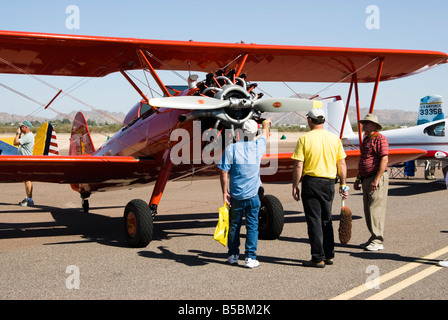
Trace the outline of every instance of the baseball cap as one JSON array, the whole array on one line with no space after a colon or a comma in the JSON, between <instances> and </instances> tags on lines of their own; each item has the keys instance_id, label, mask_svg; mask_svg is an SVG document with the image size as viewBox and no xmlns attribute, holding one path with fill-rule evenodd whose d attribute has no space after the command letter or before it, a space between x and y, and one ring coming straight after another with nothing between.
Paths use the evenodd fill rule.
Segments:
<instances>
[{"instance_id":1,"label":"baseball cap","mask_svg":"<svg viewBox=\"0 0 448 320\"><path fill-rule=\"evenodd\" d=\"M312 108L306 115L306 116L316 120L320 119L319 118L321 116L323 121L325 118L325 112L320 108Z\"/></svg>"},{"instance_id":2,"label":"baseball cap","mask_svg":"<svg viewBox=\"0 0 448 320\"><path fill-rule=\"evenodd\" d=\"M27 126L27 127L31 128L32 126L31 122L30 122L26 120L22 122L21 125Z\"/></svg>"},{"instance_id":3,"label":"baseball cap","mask_svg":"<svg viewBox=\"0 0 448 320\"><path fill-rule=\"evenodd\" d=\"M242 127L242 130L245 132L252 134L256 134L258 130L258 126L257 122L251 119L246 121L245 121Z\"/></svg>"}]
</instances>

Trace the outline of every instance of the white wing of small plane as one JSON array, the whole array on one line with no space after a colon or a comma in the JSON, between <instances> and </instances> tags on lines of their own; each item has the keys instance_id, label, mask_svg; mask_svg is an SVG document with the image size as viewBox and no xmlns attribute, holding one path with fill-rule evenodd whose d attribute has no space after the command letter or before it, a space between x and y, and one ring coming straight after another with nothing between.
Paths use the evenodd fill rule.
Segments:
<instances>
[{"instance_id":1,"label":"white wing of small plane","mask_svg":"<svg viewBox=\"0 0 448 320\"><path fill-rule=\"evenodd\" d=\"M448 161L448 137L446 132L447 118L434 121L411 127L382 131L380 132L388 139L390 148L417 148L427 151L427 154L418 159L440 160ZM324 100L324 108L327 112L327 129L338 135L340 135L345 107L344 103L340 97ZM359 148L359 136L353 132L350 122L347 117L345 123L343 134L343 143L346 148Z\"/></svg>"}]
</instances>

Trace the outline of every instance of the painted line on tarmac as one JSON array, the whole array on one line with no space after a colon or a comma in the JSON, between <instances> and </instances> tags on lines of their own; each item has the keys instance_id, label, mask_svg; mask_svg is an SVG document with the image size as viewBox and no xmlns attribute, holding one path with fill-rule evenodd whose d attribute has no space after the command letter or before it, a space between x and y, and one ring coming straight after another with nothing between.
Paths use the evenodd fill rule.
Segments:
<instances>
[{"instance_id":1,"label":"painted line on tarmac","mask_svg":"<svg viewBox=\"0 0 448 320\"><path fill-rule=\"evenodd\" d=\"M416 261L409 263L386 274L381 276L377 280L378 284L382 284L403 274L417 267L422 265L427 260L434 259L447 253L448 253L448 246L444 248L434 252L422 258L416 259ZM404 280L399 287L400 283L393 286L391 288L396 287L388 291L389 295L385 294L383 299L392 294L398 292L400 287L407 283L407 279L412 279L413 282L406 285L406 287L443 268L436 265L434 265L405 280ZM348 300L362 293L373 289L367 282L365 284L361 285L350 290L342 294L330 299L331 300ZM386 289L381 292L371 297L371 298L377 296L376 299L380 299L380 294L388 289ZM394 292L393 290L398 290Z\"/></svg>"},{"instance_id":2,"label":"painted line on tarmac","mask_svg":"<svg viewBox=\"0 0 448 320\"><path fill-rule=\"evenodd\" d=\"M376 294L366 299L367 300L381 300L385 299L394 294L423 279L428 276L444 268L437 265L432 265L424 270L398 283L388 288L383 290Z\"/></svg>"}]
</instances>

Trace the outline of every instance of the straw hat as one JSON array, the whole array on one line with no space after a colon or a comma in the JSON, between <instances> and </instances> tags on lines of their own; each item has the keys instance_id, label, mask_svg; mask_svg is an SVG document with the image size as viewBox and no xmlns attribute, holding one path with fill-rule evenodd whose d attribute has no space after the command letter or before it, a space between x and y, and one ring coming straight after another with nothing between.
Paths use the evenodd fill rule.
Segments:
<instances>
[{"instance_id":1,"label":"straw hat","mask_svg":"<svg viewBox=\"0 0 448 320\"><path fill-rule=\"evenodd\" d=\"M367 114L365 118L362 120L357 121L362 124L366 123L367 122L371 122L376 124L379 130L383 129L381 128L383 127L379 124L377 116L373 114Z\"/></svg>"}]
</instances>

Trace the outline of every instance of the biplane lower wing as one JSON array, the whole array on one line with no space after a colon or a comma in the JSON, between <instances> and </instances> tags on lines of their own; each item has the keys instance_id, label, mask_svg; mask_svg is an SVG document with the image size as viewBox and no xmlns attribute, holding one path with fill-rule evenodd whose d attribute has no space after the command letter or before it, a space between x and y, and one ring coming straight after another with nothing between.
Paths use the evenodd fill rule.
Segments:
<instances>
[{"instance_id":1,"label":"biplane lower wing","mask_svg":"<svg viewBox=\"0 0 448 320\"><path fill-rule=\"evenodd\" d=\"M277 172L272 175L264 175L260 178L265 182L288 182L292 181L292 176L293 160L291 159L292 153L283 153L276 155L266 155L264 159L273 159L273 157L277 156L278 165ZM424 155L426 151L418 149L389 149L389 165L400 163L412 160ZM347 168L347 177L356 177L358 170L358 164L360 157L360 150L350 150L346 152L347 156L346 160Z\"/></svg>"},{"instance_id":2,"label":"biplane lower wing","mask_svg":"<svg viewBox=\"0 0 448 320\"><path fill-rule=\"evenodd\" d=\"M265 182L287 182L292 181L292 176L293 160L291 159L292 153L283 153L277 155L278 163L278 168L276 173L272 175L263 175L261 179ZM389 165L392 165L408 161L413 160L427 153L426 151L419 149L389 149ZM360 159L360 150L349 150L345 151L347 155L346 161L347 169L347 177L349 178L358 176L358 163ZM276 156L274 155L266 155L266 160Z\"/></svg>"},{"instance_id":3,"label":"biplane lower wing","mask_svg":"<svg viewBox=\"0 0 448 320\"><path fill-rule=\"evenodd\" d=\"M157 161L149 159L140 159L132 157L110 156L56 156L52 157L40 156L0 156L0 182L14 182L30 180L35 181L68 184L86 183L93 184L104 184L104 186L127 186L151 182L156 180L162 166ZM282 153L280 154L268 154L264 156L263 161L269 163L262 168L271 167L267 174L261 175L264 182L291 182L293 161L291 157L293 153ZM188 178L210 178L215 177L220 173L215 165L200 166L184 165L174 166L171 178L177 180ZM391 165L412 160L424 155L426 151L418 149L389 149L389 164ZM347 155L346 161L348 170L348 177L356 176L358 163L360 156L360 150L346 151Z\"/></svg>"},{"instance_id":4,"label":"biplane lower wing","mask_svg":"<svg viewBox=\"0 0 448 320\"><path fill-rule=\"evenodd\" d=\"M70 184L79 183L103 183L130 184L135 183L140 180L144 183L149 182L157 178L158 171L160 167L155 160L140 159L132 157L106 156L87 156L55 156L51 157L43 156L0 156L0 181L6 182L27 181L25 180L56 183L66 183Z\"/></svg>"},{"instance_id":5,"label":"biplane lower wing","mask_svg":"<svg viewBox=\"0 0 448 320\"><path fill-rule=\"evenodd\" d=\"M416 159L421 156L426 154L425 150L409 148L410 149L402 148L398 149L389 149L388 162L388 167L397 164L402 163ZM347 171L347 177L355 177L358 172L358 163L360 159L360 150L346 150L347 158L346 157Z\"/></svg>"}]
</instances>

